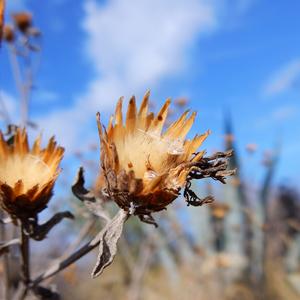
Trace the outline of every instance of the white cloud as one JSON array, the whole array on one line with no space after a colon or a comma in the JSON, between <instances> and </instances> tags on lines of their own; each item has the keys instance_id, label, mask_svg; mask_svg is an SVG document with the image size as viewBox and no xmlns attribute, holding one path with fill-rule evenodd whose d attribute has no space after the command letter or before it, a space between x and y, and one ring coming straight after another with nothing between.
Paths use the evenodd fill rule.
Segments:
<instances>
[{"instance_id":1,"label":"white cloud","mask_svg":"<svg viewBox=\"0 0 300 300\"><path fill-rule=\"evenodd\" d=\"M16 100L13 96L2 90L0 90L0 122L7 121L11 123L13 123L17 121L19 116L18 107L17 101Z\"/></svg>"},{"instance_id":2,"label":"white cloud","mask_svg":"<svg viewBox=\"0 0 300 300\"><path fill-rule=\"evenodd\" d=\"M51 134L55 133L68 149L75 148L79 140L83 143L83 128L87 128L88 124L94 124L96 110L105 113L111 111L119 96L123 95L127 98L133 94L140 96L149 88L156 89L162 80L177 74L184 69L189 58L189 50L198 40L201 36L212 32L218 28L219 22L219 10L224 8L224 1L192 0L113 0L100 3L95 0L89 0L83 3L85 14L82 21L82 27L86 35L84 43L84 54L95 69L95 76L88 86L85 93L75 99L73 106L42 116L37 122Z\"/></svg>"},{"instance_id":3,"label":"white cloud","mask_svg":"<svg viewBox=\"0 0 300 300\"><path fill-rule=\"evenodd\" d=\"M131 0L127 1L119 0L114 0L102 5L98 4L94 1L87 2L85 6L87 14L82 25L88 34L86 50L91 60L101 74L108 77L112 75L116 78L128 81L139 86L146 82L152 84L158 81L161 77L178 71L184 65L184 52L191 44L199 33L208 31L214 28L216 24L216 13L213 5L209 4L205 1L187 0L164 0Z\"/></svg>"},{"instance_id":4,"label":"white cloud","mask_svg":"<svg viewBox=\"0 0 300 300\"><path fill-rule=\"evenodd\" d=\"M119 96L123 95L127 97L134 93L140 95L149 88L154 89L162 79L175 74L184 69L187 57L187 51L197 39L201 33L206 33L215 29L217 25L217 11L213 3L205 0L130 0L126 1L120 0L113 0L101 4L94 0L90 0L84 3L85 15L82 22L83 29L86 34L84 53L95 68L96 76L89 84L85 93L77 98L73 106L41 117L37 122L51 134L55 133L68 147L74 148L80 136L81 128L94 121L95 112L99 110L103 112L111 111Z\"/></svg>"},{"instance_id":5,"label":"white cloud","mask_svg":"<svg viewBox=\"0 0 300 300\"><path fill-rule=\"evenodd\" d=\"M291 121L294 117L299 115L299 110L296 106L290 105L282 105L272 110L256 120L255 124L255 128L258 129L273 127L274 127L274 124L278 124L282 125L283 123L287 121Z\"/></svg>"},{"instance_id":6,"label":"white cloud","mask_svg":"<svg viewBox=\"0 0 300 300\"><path fill-rule=\"evenodd\" d=\"M291 88L292 88L295 83L300 77L300 59L297 59L289 63L273 74L269 80L268 79L267 83L264 88L264 94L268 96L271 96L276 95L285 91Z\"/></svg>"},{"instance_id":7,"label":"white cloud","mask_svg":"<svg viewBox=\"0 0 300 300\"><path fill-rule=\"evenodd\" d=\"M298 108L294 106L287 105L278 108L273 111L271 115L271 119L274 121L285 121L290 119L296 115L298 114Z\"/></svg>"}]
</instances>

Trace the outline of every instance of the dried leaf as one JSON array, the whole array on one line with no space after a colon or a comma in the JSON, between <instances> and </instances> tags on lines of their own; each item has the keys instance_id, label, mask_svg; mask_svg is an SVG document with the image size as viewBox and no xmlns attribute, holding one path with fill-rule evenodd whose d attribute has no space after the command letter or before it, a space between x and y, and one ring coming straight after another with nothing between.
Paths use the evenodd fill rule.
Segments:
<instances>
[{"instance_id":1,"label":"dried leaf","mask_svg":"<svg viewBox=\"0 0 300 300\"><path fill-rule=\"evenodd\" d=\"M92 277L94 278L98 276L102 273L105 268L111 264L116 254L117 250L117 243L121 235L123 230L123 226L125 222L129 217L129 213L121 209L117 214L103 229L99 234L100 236L99 252L96 264L92 273Z\"/></svg>"},{"instance_id":2,"label":"dried leaf","mask_svg":"<svg viewBox=\"0 0 300 300\"><path fill-rule=\"evenodd\" d=\"M34 228L27 228L29 229L30 237L38 241L45 239L47 235L54 226L60 223L63 219L67 218L70 219L74 219L74 218L73 214L68 211L64 211L66 212L61 212L57 213L51 217L48 221L41 225L35 224L32 226L32 224L28 224L28 225L33 227Z\"/></svg>"},{"instance_id":3,"label":"dried leaf","mask_svg":"<svg viewBox=\"0 0 300 300\"><path fill-rule=\"evenodd\" d=\"M75 196L85 204L85 205L88 209L90 211L97 216L102 218L109 222L110 218L103 206L103 200L98 197L96 197L92 191L90 191L84 187L85 180L83 175L84 171L83 167L80 167L76 177L75 182L72 186L72 191Z\"/></svg>"}]
</instances>

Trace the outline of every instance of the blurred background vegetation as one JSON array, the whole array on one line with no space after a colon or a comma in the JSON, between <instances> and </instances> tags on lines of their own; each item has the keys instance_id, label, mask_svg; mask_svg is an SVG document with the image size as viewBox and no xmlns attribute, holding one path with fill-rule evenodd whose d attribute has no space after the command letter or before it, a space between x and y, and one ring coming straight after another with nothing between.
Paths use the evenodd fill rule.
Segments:
<instances>
[{"instance_id":1,"label":"blurred background vegetation","mask_svg":"<svg viewBox=\"0 0 300 300\"><path fill-rule=\"evenodd\" d=\"M33 271L39 273L58 257L66 256L95 235L101 229L102 223L87 211L71 194L69 187L79 166L84 164L89 185L96 188L99 168L99 149L96 128L91 130L90 124L82 120L92 117L97 110L103 111L107 119L117 96L144 92L143 88L151 84L159 90L152 98L153 110L160 105L154 100L174 89L173 109L169 118L169 123L186 108L203 109L208 126L216 130L216 135L207 147L208 151L235 149L235 153L230 162L231 168L237 168L237 174L229 179L226 185L220 186L208 180L194 186L194 190L201 196L212 194L216 199L213 204L191 209L186 206L183 199L179 199L165 211L154 215L160 227L154 228L131 218L125 227L125 232L119 244L119 256L100 278L92 280L89 276L98 251L93 252L46 283L59 292L63 299L244 299L300 299L300 208L296 149L300 148L295 131L299 122L289 118L298 114L299 105L289 104L296 96L289 91L284 96L288 104L280 112L272 100L253 100L254 111L235 102L224 101L218 102L208 101L209 110L205 111L206 101L200 104L194 94L198 92L199 86L191 92L182 92L196 83L185 84L179 89L180 76L172 81L167 73L160 74L152 64L164 67L185 55L190 55L193 48L175 53L171 61L151 60L151 54L161 51L151 47L152 40L147 31L132 41L149 44L149 53L142 46L139 53L143 56L128 66L121 60L132 60L129 47L120 52L110 48L114 43L105 41L111 39L102 32L100 45L93 43L88 51L93 52L102 47L99 53L100 79L91 80L88 92L76 88L87 67L86 62L76 61L75 52L84 47L74 36L79 32L76 16L80 17L78 8L69 1L56 1L60 7L69 10L55 15L53 6L47 13L42 6L31 1L25 4L8 4L5 21L8 25L4 31L0 59L1 85L0 104L1 130L5 131L8 124L27 126L33 135L42 130L47 134L58 134L59 143L66 146L67 152L60 180L56 188L56 194L50 206L51 211L61 210L62 206L70 209L76 216L75 221L66 223L52 232L43 244L35 243L33 247L34 257ZM207 21L202 15L213 18L205 1L190 1L186 3L167 1L164 8L153 2L153 7L146 1L140 1L145 3L147 15L153 15L153 21L160 20L156 13L168 19L170 32L178 27L172 23L180 22L186 31L183 36L190 34L186 19L193 23L200 23L210 31L214 30L214 20ZM138 15L141 4L118 1L97 2L88 0L84 5L86 14L95 10L95 15L84 21L83 28L89 28L91 38L94 32L105 30L97 27L97 18L109 18L107 11L112 13L111 19L98 25L117 27L123 24L115 23L115 18L121 18L128 7L136 11L130 29L134 31L144 19ZM265 94L273 94L292 87L299 98L298 84L300 69L298 60L294 60L285 70L282 78L277 74L265 89ZM3 271L5 264L9 264L9 281L12 285L18 282L19 271L18 258L12 250L9 255L3 256L0 268L1 282L5 280ZM235 5L235 19L243 17L255 27L255 20L260 17L257 11L265 7L250 8L256 11L251 15L248 1L242 1ZM277 113L269 127L253 117L253 113L269 119L265 106L275 106ZM295 16L292 12L300 8L296 1L291 1L289 11L284 11L284 18L294 20L290 35L294 37ZM25 5L27 20L29 30L24 31L19 21L13 15ZM70 96L71 89L84 94L82 101L63 101L63 96ZM4 233L4 224L0 224L1 241L15 234L13 227L9 227ZM49 77L58 77L57 89L62 96L46 89L47 85L55 90L55 79L47 79L46 69L50 72ZM257 123L260 127L257 136L253 134L246 138L242 128L248 127L255 132ZM269 2L267 6L275 17L280 9L278 5ZM249 47L249 58L257 69L266 67L260 61L254 61ZM56 40L53 33L48 37L49 26L45 22L51 23L60 38ZM226 28L219 32L225 40L231 29ZM278 22L282 22L282 30L291 25L278 17ZM262 30L271 25L271 17L267 17ZM196 125L193 131L202 133L206 128ZM112 214L116 208L112 203L108 203L107 208ZM247 54L226 54L225 48L223 55L242 55L242 60L247 60ZM283 138L290 127L294 137ZM155 32L155 36L162 39L166 37L165 33ZM243 77L243 68L232 66ZM196 62L188 66L187 70L199 67ZM119 77L109 81L115 72L121 72ZM171 41L170 47L175 46L181 47L181 43ZM132 77L131 68L137 67L137 75ZM220 94L205 92L210 99ZM294 43L295 48L300 54L299 41ZM153 79L142 72L154 72ZM115 41L115 47L126 45L130 40L124 44ZM221 70L224 82L228 81L227 75ZM216 82L215 89L222 91L222 86ZM270 38L270 48L278 43ZM287 59L293 56L286 47ZM191 11L198 8L201 17ZM62 15L67 26L62 29ZM196 72L189 80L193 80L200 74ZM182 38L182 43L190 43L189 39ZM292 152L286 151L287 145L293 148ZM51 65L56 60L55 66L49 67L48 57ZM92 77L92 72L87 72L86 77ZM231 20L231 27L238 26ZM273 127L272 135L266 134ZM232 46L232 52L240 50ZM176 68L168 66L172 73ZM62 59L70 54L65 63ZM136 36L129 33L128 39ZM108 30L106 34L111 34L114 30ZM161 83L157 85L155 75ZM112 68L111 75L106 69ZM178 14L172 14L178 8ZM222 53L212 53L217 56Z\"/></svg>"}]
</instances>

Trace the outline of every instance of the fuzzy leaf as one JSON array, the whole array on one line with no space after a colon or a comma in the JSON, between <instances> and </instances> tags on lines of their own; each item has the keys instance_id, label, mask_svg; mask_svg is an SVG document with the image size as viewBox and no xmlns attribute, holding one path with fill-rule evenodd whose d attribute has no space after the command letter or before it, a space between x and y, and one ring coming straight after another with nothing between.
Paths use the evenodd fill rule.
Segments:
<instances>
[{"instance_id":1,"label":"fuzzy leaf","mask_svg":"<svg viewBox=\"0 0 300 300\"><path fill-rule=\"evenodd\" d=\"M100 236L99 252L96 264L92 273L92 277L94 278L98 276L102 273L105 268L111 264L116 254L117 250L117 243L121 235L123 230L123 226L125 222L129 217L129 213L121 209L117 214L102 230L99 234Z\"/></svg>"}]
</instances>

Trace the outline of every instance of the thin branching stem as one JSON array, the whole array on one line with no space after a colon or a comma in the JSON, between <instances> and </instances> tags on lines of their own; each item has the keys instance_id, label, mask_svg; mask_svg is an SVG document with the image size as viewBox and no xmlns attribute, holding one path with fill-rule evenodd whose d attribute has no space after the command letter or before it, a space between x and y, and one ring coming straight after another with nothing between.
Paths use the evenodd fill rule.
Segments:
<instances>
[{"instance_id":1,"label":"thin branching stem","mask_svg":"<svg viewBox=\"0 0 300 300\"><path fill-rule=\"evenodd\" d=\"M3 296L5 300L10 300L11 296L10 294L11 290L10 292L9 270L9 258L7 253L5 253L2 255L3 263L3 284ZM1 224L0 225L0 240L5 240L7 239L6 228L4 223L3 223ZM0 209L0 218L2 219L4 218L4 214Z\"/></svg>"},{"instance_id":2,"label":"thin branching stem","mask_svg":"<svg viewBox=\"0 0 300 300\"><path fill-rule=\"evenodd\" d=\"M65 259L65 255L64 255L50 266L46 271L41 274L35 279L32 281L31 286L34 287L41 283L43 281L51 277L60 272L78 260L82 257L87 254L99 245L103 235L103 233L106 229L106 227L110 222L114 222L114 221L119 215L122 210L118 210L120 211L117 213L113 219L110 219L103 228L97 236L85 244L83 246L73 253L66 258Z\"/></svg>"},{"instance_id":3,"label":"thin branching stem","mask_svg":"<svg viewBox=\"0 0 300 300\"><path fill-rule=\"evenodd\" d=\"M25 299L26 296L28 291L29 285L31 280L30 279L30 239L24 227L24 225L22 222L21 227L21 253L22 263L21 267L22 275L22 280L25 287L24 293L22 295L21 299Z\"/></svg>"}]
</instances>

